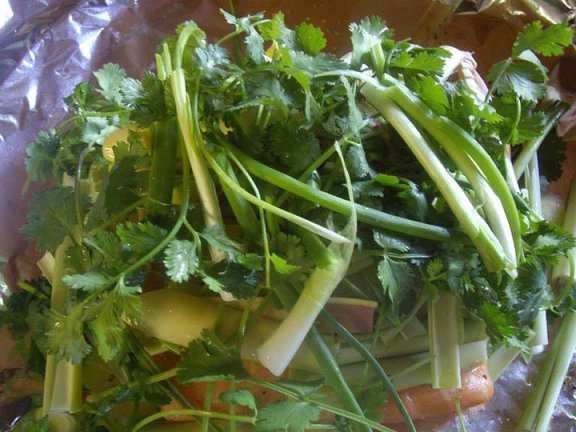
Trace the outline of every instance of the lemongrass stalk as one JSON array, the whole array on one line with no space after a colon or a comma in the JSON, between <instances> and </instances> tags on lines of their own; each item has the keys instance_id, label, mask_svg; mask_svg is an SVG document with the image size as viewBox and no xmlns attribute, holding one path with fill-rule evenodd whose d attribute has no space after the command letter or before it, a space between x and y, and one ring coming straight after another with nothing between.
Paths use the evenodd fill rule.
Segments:
<instances>
[{"instance_id":1,"label":"lemongrass stalk","mask_svg":"<svg viewBox=\"0 0 576 432\"><path fill-rule=\"evenodd\" d=\"M313 188L307 184L257 161L235 148L227 145L227 149L233 153L247 170L253 175L273 185L283 189L295 195L325 208L347 216L351 215L353 209L349 201L320 190ZM422 238L441 241L450 239L451 235L447 229L441 227L407 219L373 209L356 203L354 209L358 217L358 221L378 227Z\"/></svg>"},{"instance_id":2,"label":"lemongrass stalk","mask_svg":"<svg viewBox=\"0 0 576 432\"><path fill-rule=\"evenodd\" d=\"M379 364L394 384L395 389L399 391L425 384L432 384L433 380L430 366L431 360L430 352L427 352L398 357L378 359ZM483 340L459 345L458 349L461 360L460 365L460 373L469 371L486 362L488 357L487 352L487 339ZM361 362L341 366L342 371L352 386L356 385L363 370L365 365ZM368 376L369 381L374 384L378 379L378 375L372 370Z\"/></svg>"},{"instance_id":3,"label":"lemongrass stalk","mask_svg":"<svg viewBox=\"0 0 576 432\"><path fill-rule=\"evenodd\" d=\"M349 240L348 244L340 245L332 243L328 250L335 257L325 268L317 267L310 275L296 303L287 316L275 332L257 351L258 360L275 375L281 375L284 371L296 353L322 309L335 289L346 274L354 248L357 226L356 212L352 210L352 214L349 222L343 230ZM338 142L335 142L336 149L342 164L348 190L348 197L353 210L354 201L350 178Z\"/></svg>"},{"instance_id":4,"label":"lemongrass stalk","mask_svg":"<svg viewBox=\"0 0 576 432\"><path fill-rule=\"evenodd\" d=\"M443 164L417 128L394 102L378 93L373 95L366 92L369 101L384 117L394 128L404 140L421 165L437 186L462 228L477 248L487 267L491 270L499 270L503 268L509 268L515 265L508 257L501 244L495 236L486 222L478 213L465 193ZM476 184L483 184L481 177L474 173L472 177ZM490 197L490 193L484 193L485 196Z\"/></svg>"},{"instance_id":5,"label":"lemongrass stalk","mask_svg":"<svg viewBox=\"0 0 576 432\"><path fill-rule=\"evenodd\" d=\"M520 219L513 196L506 181L493 160L483 147L469 134L449 119L436 114L406 88L402 83L391 77L385 76L388 87L372 84L372 80L367 80L366 84L362 87L361 92L371 104L378 104L381 100L392 99L401 108L420 126L438 142L466 176L470 177L473 173L467 171L470 166L467 160L472 159L475 165L474 171L479 170L502 203L511 230L518 259L523 259Z\"/></svg>"},{"instance_id":6,"label":"lemongrass stalk","mask_svg":"<svg viewBox=\"0 0 576 432\"><path fill-rule=\"evenodd\" d=\"M366 419L364 413L341 370L339 365L325 337L320 334L315 325L312 325L306 337L306 343L302 345L300 349L304 347L308 349L313 357L315 363L318 367L320 373L323 374L326 384L331 387L337 396L337 400L343 407L362 419L353 429L355 432L358 428L363 429L367 432L370 430L365 423ZM297 293L292 289L280 285L276 292L277 295L286 308L297 303ZM321 253L327 253L325 250Z\"/></svg>"},{"instance_id":7,"label":"lemongrass stalk","mask_svg":"<svg viewBox=\"0 0 576 432\"><path fill-rule=\"evenodd\" d=\"M43 275L48 281L51 285L54 280L54 271L56 262L53 254L49 252L47 250L37 263L37 265L40 269Z\"/></svg>"},{"instance_id":8,"label":"lemongrass stalk","mask_svg":"<svg viewBox=\"0 0 576 432\"><path fill-rule=\"evenodd\" d=\"M517 348L504 345L500 345L492 352L488 358L488 370L491 378L494 381L498 380L520 353L520 350Z\"/></svg>"},{"instance_id":9,"label":"lemongrass stalk","mask_svg":"<svg viewBox=\"0 0 576 432\"><path fill-rule=\"evenodd\" d=\"M54 354L48 353L46 359L46 369L45 373L42 415L48 417L48 422L53 425L60 432L71 432L77 430L77 424L69 415L82 411L82 365L73 363L67 360L58 360ZM69 289L62 280L66 272L65 263L68 249L73 242L67 237L56 251L53 269L51 308L55 311L63 314L67 313Z\"/></svg>"},{"instance_id":10,"label":"lemongrass stalk","mask_svg":"<svg viewBox=\"0 0 576 432\"><path fill-rule=\"evenodd\" d=\"M460 337L459 332L460 308L458 299L455 294L443 291L439 293L439 297L436 302L429 301L428 313L429 321L429 328L431 363L432 384L433 388L439 389L452 388L461 388L461 383L459 343Z\"/></svg>"},{"instance_id":11,"label":"lemongrass stalk","mask_svg":"<svg viewBox=\"0 0 576 432\"><path fill-rule=\"evenodd\" d=\"M264 200L260 199L247 191L239 185L234 182L213 158L207 155L209 164L224 185L249 202L257 206L270 213L280 217L294 224L331 241L340 244L345 244L351 242L347 238L331 230L300 216L282 209Z\"/></svg>"},{"instance_id":12,"label":"lemongrass stalk","mask_svg":"<svg viewBox=\"0 0 576 432\"><path fill-rule=\"evenodd\" d=\"M525 181L527 189L529 201L533 210L540 215L542 214L541 188L538 159L537 153L535 153L532 158L525 173ZM532 350L533 354L537 354L543 351L544 347L548 344L548 333L547 314L545 309L541 309L537 316L533 327L534 331L534 335L531 340Z\"/></svg>"},{"instance_id":13,"label":"lemongrass stalk","mask_svg":"<svg viewBox=\"0 0 576 432\"><path fill-rule=\"evenodd\" d=\"M548 429L554 409L576 348L576 311L570 309L562 319L559 330L549 348L543 365L541 369L535 386L517 426L517 431L544 432ZM576 179L573 179L567 203L563 227L576 236ZM567 274L554 273L560 279L568 279L571 284L575 282L574 272L570 270ZM576 267L576 256L573 249L568 257L571 261L570 269Z\"/></svg>"}]
</instances>

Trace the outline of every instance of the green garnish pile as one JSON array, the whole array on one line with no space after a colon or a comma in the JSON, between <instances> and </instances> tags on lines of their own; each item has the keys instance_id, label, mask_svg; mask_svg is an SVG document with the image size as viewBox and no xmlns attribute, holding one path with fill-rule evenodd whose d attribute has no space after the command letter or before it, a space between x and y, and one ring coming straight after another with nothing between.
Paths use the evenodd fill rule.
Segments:
<instances>
[{"instance_id":1,"label":"green garnish pile","mask_svg":"<svg viewBox=\"0 0 576 432\"><path fill-rule=\"evenodd\" d=\"M53 130L42 133L27 149L28 183L49 181L51 186L33 196L23 235L55 258L44 267L46 279L22 282L0 315L0 323L12 323L14 332L31 334L30 371L44 376L44 397L15 430L93 431L164 430L160 419L176 412L191 417L179 430L233 431L242 429L303 431L318 425L324 411L333 430L384 430L381 408L389 398L398 404L410 429L415 430L392 387L400 373L377 366L375 347L419 324L430 346L410 353L433 353L423 363L435 388L460 386L460 348L469 324L485 329L489 354L499 349L531 356L538 315L561 316L574 307L573 283L555 292L548 271L576 246L574 235L543 218L536 202L543 187L533 181L558 178L562 160L537 157L558 150L553 125L568 106L547 99L548 72L538 56L558 56L573 40L568 26L531 23L519 34L510 57L494 65L487 77L489 92L478 95L465 81L442 77L451 51L394 40L394 31L376 16L350 26L352 51L344 60L324 52L327 43L321 30L307 23L288 29L281 15L236 17L223 12L233 31L213 44L193 21L180 25L175 36L158 47L155 71L145 71L140 79L131 78L117 65L107 64L95 73L95 84L81 83L68 98L71 116ZM216 324L184 348L146 335L142 295L158 288L176 289L218 302ZM303 339L318 363L318 370L293 372L290 380L269 381L248 375L241 360L243 342L268 306L290 310L284 326L262 346L257 359L280 375ZM372 334L349 334L323 307L331 295L373 302L377 311ZM356 352L359 373L352 380L333 349L334 339ZM240 324L233 334L223 332L227 318L224 303L231 298L244 301ZM192 406L178 385L206 381L204 406ZM242 381L281 393L286 398L263 407ZM158 351L172 351L179 359L174 369L162 370L152 358ZM215 380L233 383L219 399L227 408L224 413L211 407ZM172 400L181 405L176 411L157 411ZM103 375L111 378L108 386L98 381Z\"/></svg>"}]
</instances>

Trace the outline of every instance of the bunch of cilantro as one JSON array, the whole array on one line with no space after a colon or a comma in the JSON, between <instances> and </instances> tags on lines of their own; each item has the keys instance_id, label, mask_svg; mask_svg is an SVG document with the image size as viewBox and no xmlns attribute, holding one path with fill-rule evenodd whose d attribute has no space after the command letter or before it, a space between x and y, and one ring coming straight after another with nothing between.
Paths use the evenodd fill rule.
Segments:
<instances>
[{"instance_id":1,"label":"bunch of cilantro","mask_svg":"<svg viewBox=\"0 0 576 432\"><path fill-rule=\"evenodd\" d=\"M547 277L548 269L576 245L575 237L540 216L519 181L529 164L515 166L516 179L506 163L512 152L529 161L553 141L552 124L566 108L561 102L546 102L547 71L537 56L559 55L571 42L572 32L563 24L544 29L538 22L527 26L519 35L510 58L496 64L488 76L491 91L482 99L461 82L441 80L448 51L395 40L393 31L377 16L350 26L353 49L347 61L324 52L327 43L321 30L307 23L288 29L281 13L269 19L260 14L239 18L223 13L233 32L212 44L195 23L185 23L158 50L155 72L146 71L140 79L128 77L118 65L108 64L95 73L96 84L81 83L66 100L72 115L55 129L41 134L27 149L28 182L48 182L51 186L33 196L24 236L54 257L43 282L29 281L0 314L0 322L16 322L15 330L31 332L34 356L44 356L45 393L38 410L21 423L18 430L154 430L154 421L171 414L187 414L196 419L201 430L235 430L245 423L255 430L303 431L318 422L322 411L335 414L334 430L385 430L379 409L390 397L399 405L411 430L415 430L388 378L372 354L325 311L322 319L376 371L380 386L351 385L343 375L323 335L314 325L306 341L325 370L313 380L268 382L249 376L239 359L244 329L224 341L217 331L207 331L187 348L167 347L180 355L177 368L162 372L152 359L147 339L137 330L143 319L141 293L160 287L180 288L199 296L243 299L290 310L314 269L327 266L329 244L348 242L342 228L354 214L358 221L352 258L335 294L377 302L378 318L374 330L374 341L383 330L401 326L423 310L437 308L445 294L456 297L461 319L482 321L493 347L504 345L529 354L535 318L544 308L560 315L574 306L572 292L557 303ZM444 189L446 181L469 199L480 221L488 219L484 199L469 176L470 159L478 165L488 193L499 197L512 233L508 250L490 236L486 245L475 239ZM262 408L248 389L232 389L220 399L231 408L227 415L210 410L211 391L206 392L206 411L192 406L175 383L221 381L252 383L283 394L287 399ZM426 169L406 139L406 130L413 127L445 169L442 179ZM433 129L471 145L460 160ZM560 174L560 158L542 167L541 174L552 181ZM404 123L400 128L373 102L380 97ZM258 313L247 308L245 326L257 325ZM156 412L171 400L179 402L182 410ZM111 384L103 389L94 377L105 373ZM505 252L514 249L514 260Z\"/></svg>"}]
</instances>

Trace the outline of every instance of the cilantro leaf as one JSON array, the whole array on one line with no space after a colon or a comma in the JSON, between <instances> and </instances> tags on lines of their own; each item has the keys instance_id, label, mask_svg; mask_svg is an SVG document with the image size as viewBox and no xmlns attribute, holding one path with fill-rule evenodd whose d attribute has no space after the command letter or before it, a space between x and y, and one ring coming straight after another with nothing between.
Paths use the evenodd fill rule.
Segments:
<instances>
[{"instance_id":1,"label":"cilantro leaf","mask_svg":"<svg viewBox=\"0 0 576 432\"><path fill-rule=\"evenodd\" d=\"M54 172L54 165L61 143L60 138L53 133L44 132L40 132L36 138L26 149L26 156L25 165L28 184L37 181L47 181Z\"/></svg>"},{"instance_id":2,"label":"cilantro leaf","mask_svg":"<svg viewBox=\"0 0 576 432\"><path fill-rule=\"evenodd\" d=\"M199 270L200 261L197 252L197 246L193 242L186 240L172 240L164 251L165 254L164 263L167 275L175 282L181 282L186 281Z\"/></svg>"},{"instance_id":3,"label":"cilantro leaf","mask_svg":"<svg viewBox=\"0 0 576 432\"><path fill-rule=\"evenodd\" d=\"M272 263L276 272L280 274L288 274L292 273L296 271L301 268L299 266L290 264L287 260L281 257L274 252L270 257Z\"/></svg>"},{"instance_id":4,"label":"cilantro leaf","mask_svg":"<svg viewBox=\"0 0 576 432\"><path fill-rule=\"evenodd\" d=\"M166 230L149 222L139 222L141 223L125 222L127 223L119 224L116 228L116 232L123 244L127 246L136 253L141 254L147 253L156 247L159 243L163 241L167 234Z\"/></svg>"},{"instance_id":5,"label":"cilantro leaf","mask_svg":"<svg viewBox=\"0 0 576 432\"><path fill-rule=\"evenodd\" d=\"M87 291L92 291L100 289L106 287L110 280L109 277L103 274L96 271L91 271L81 274L68 274L63 277L63 281L72 288L75 289Z\"/></svg>"},{"instance_id":6,"label":"cilantro leaf","mask_svg":"<svg viewBox=\"0 0 576 432\"><path fill-rule=\"evenodd\" d=\"M122 103L130 109L130 119L142 126L150 126L153 122L163 120L171 115L167 101L166 89L163 82L152 72L146 71L143 76L141 81L131 78L127 78L122 82L120 91L122 95Z\"/></svg>"},{"instance_id":7,"label":"cilantro leaf","mask_svg":"<svg viewBox=\"0 0 576 432\"><path fill-rule=\"evenodd\" d=\"M237 380L246 376L246 372L243 367L239 351L228 347L214 334L207 330L202 331L202 337L191 342L181 355L180 360L177 366L178 370L177 377L179 382L185 384L192 382L210 379L227 380Z\"/></svg>"},{"instance_id":8,"label":"cilantro leaf","mask_svg":"<svg viewBox=\"0 0 576 432\"><path fill-rule=\"evenodd\" d=\"M267 406L259 411L255 431L279 431L304 432L310 427L312 422L319 420L320 416L320 409L311 403L304 401L280 401Z\"/></svg>"},{"instance_id":9,"label":"cilantro leaf","mask_svg":"<svg viewBox=\"0 0 576 432\"><path fill-rule=\"evenodd\" d=\"M433 73L434 74L440 73L444 65L444 58L449 57L449 52L441 48L433 49L424 49L411 46L406 42L400 42L396 44L395 49L398 53L392 57L390 67L399 68L409 71Z\"/></svg>"},{"instance_id":10,"label":"cilantro leaf","mask_svg":"<svg viewBox=\"0 0 576 432\"><path fill-rule=\"evenodd\" d=\"M48 320L45 327L49 329L46 333L47 341L47 348L49 352L55 354L58 358L70 360L73 363L80 363L85 356L92 350L86 339L84 334L85 312L85 308L83 304L77 304L70 309L67 315L62 314L50 308L47 316Z\"/></svg>"},{"instance_id":11,"label":"cilantro leaf","mask_svg":"<svg viewBox=\"0 0 576 432\"><path fill-rule=\"evenodd\" d=\"M303 22L297 26L295 30L299 45L306 54L313 55L319 54L327 45L327 41L322 30L319 28L309 23Z\"/></svg>"},{"instance_id":12,"label":"cilantro leaf","mask_svg":"<svg viewBox=\"0 0 576 432\"><path fill-rule=\"evenodd\" d=\"M241 248L239 244L228 237L225 231L223 226L219 225L213 225L208 227L201 232L200 236L205 240L213 247L222 251L226 252L226 253L230 259L234 259L239 253Z\"/></svg>"},{"instance_id":13,"label":"cilantro leaf","mask_svg":"<svg viewBox=\"0 0 576 432\"><path fill-rule=\"evenodd\" d=\"M546 69L530 51L524 51L519 57L513 60L508 59L495 64L492 68L487 76L487 80L492 83L493 90L496 94L505 95L514 94L523 99L531 102L535 102L544 95L546 89L547 73Z\"/></svg>"},{"instance_id":14,"label":"cilantro leaf","mask_svg":"<svg viewBox=\"0 0 576 432\"><path fill-rule=\"evenodd\" d=\"M359 67L365 58L375 46L382 44L383 40L391 39L395 32L389 28L384 20L376 15L371 17L363 19L360 23L352 23L350 26L351 36L351 40L353 48L352 55L352 63L353 67Z\"/></svg>"},{"instance_id":15,"label":"cilantro leaf","mask_svg":"<svg viewBox=\"0 0 576 432\"><path fill-rule=\"evenodd\" d=\"M530 251L549 264L555 264L560 256L565 256L572 248L576 247L576 240L573 235L559 226L544 220L537 224L536 228L533 232L529 233L525 236L525 240L529 245Z\"/></svg>"},{"instance_id":16,"label":"cilantro leaf","mask_svg":"<svg viewBox=\"0 0 576 432\"><path fill-rule=\"evenodd\" d=\"M228 391L221 393L219 397L220 401L230 404L244 406L248 408L253 411L257 411L256 401L253 394L249 390L245 388Z\"/></svg>"},{"instance_id":17,"label":"cilantro leaf","mask_svg":"<svg viewBox=\"0 0 576 432\"><path fill-rule=\"evenodd\" d=\"M299 123L299 121L292 119L292 121L275 123L271 126L269 139L270 145L270 153L272 154L274 162L279 163L284 169L293 174L299 174L309 166L320 154L320 144L318 139L314 133Z\"/></svg>"},{"instance_id":18,"label":"cilantro leaf","mask_svg":"<svg viewBox=\"0 0 576 432\"><path fill-rule=\"evenodd\" d=\"M122 328L119 324L120 319L117 313L117 308L115 302L115 296L110 294L106 294L97 307L98 312L95 318L87 324L95 337L95 343L98 353L103 360L107 362L113 360L118 354L122 348L125 342L125 336Z\"/></svg>"},{"instance_id":19,"label":"cilantro leaf","mask_svg":"<svg viewBox=\"0 0 576 432\"><path fill-rule=\"evenodd\" d=\"M75 192L70 188L62 188L54 187L37 193L30 199L30 211L27 217L27 223L20 229L27 240L35 241L38 250L48 250L54 252L67 235L75 236L77 221ZM82 196L81 207L85 212L88 207L88 201L86 197Z\"/></svg>"},{"instance_id":20,"label":"cilantro leaf","mask_svg":"<svg viewBox=\"0 0 576 432\"><path fill-rule=\"evenodd\" d=\"M92 264L106 270L116 270L116 273L121 270L123 262L126 261L126 252L117 236L108 231L98 231L95 235L84 239L84 244L93 250L92 257Z\"/></svg>"},{"instance_id":21,"label":"cilantro leaf","mask_svg":"<svg viewBox=\"0 0 576 432\"><path fill-rule=\"evenodd\" d=\"M202 277L202 281L205 283L209 290L213 292L218 293L222 292L223 288L223 285L215 278L205 274L203 274Z\"/></svg>"},{"instance_id":22,"label":"cilantro leaf","mask_svg":"<svg viewBox=\"0 0 576 432\"><path fill-rule=\"evenodd\" d=\"M125 71L116 64L109 63L106 64L100 69L94 73L100 87L99 92L108 100L110 100L120 104L122 103L122 94L121 90L123 82L126 77Z\"/></svg>"},{"instance_id":23,"label":"cilantro leaf","mask_svg":"<svg viewBox=\"0 0 576 432\"><path fill-rule=\"evenodd\" d=\"M230 261L222 261L212 266L206 270L206 275L218 281L220 288L233 294L236 298L243 299L252 297L256 291L256 288L259 282L259 274L253 269L247 268L238 263Z\"/></svg>"},{"instance_id":24,"label":"cilantro leaf","mask_svg":"<svg viewBox=\"0 0 576 432\"><path fill-rule=\"evenodd\" d=\"M449 103L447 96L442 85L430 76L426 76L418 81L418 88L417 92L420 97L432 110L441 115L444 115L447 111Z\"/></svg>"},{"instance_id":25,"label":"cilantro leaf","mask_svg":"<svg viewBox=\"0 0 576 432\"><path fill-rule=\"evenodd\" d=\"M147 179L147 174L142 172L141 167L143 157L146 153L140 142L129 137L129 143L118 143L114 148L115 162L104 182L104 205L109 214L115 214L137 201Z\"/></svg>"},{"instance_id":26,"label":"cilantro leaf","mask_svg":"<svg viewBox=\"0 0 576 432\"><path fill-rule=\"evenodd\" d=\"M245 41L248 54L250 58L254 63L258 65L262 64L265 60L264 40L254 27L249 27L248 31L248 35L245 37Z\"/></svg>"},{"instance_id":27,"label":"cilantro leaf","mask_svg":"<svg viewBox=\"0 0 576 432\"><path fill-rule=\"evenodd\" d=\"M118 129L118 125L113 117L107 117L91 116L86 118L81 133L81 141L88 144L98 144L102 145L109 135Z\"/></svg>"},{"instance_id":28,"label":"cilantro leaf","mask_svg":"<svg viewBox=\"0 0 576 432\"><path fill-rule=\"evenodd\" d=\"M524 51L529 50L544 56L553 56L562 55L564 48L568 47L572 43L573 31L569 28L567 23L560 23L551 25L544 29L541 21L535 21L526 25L517 37L513 47L512 54L515 57L520 56Z\"/></svg>"},{"instance_id":29,"label":"cilantro leaf","mask_svg":"<svg viewBox=\"0 0 576 432\"><path fill-rule=\"evenodd\" d=\"M139 295L142 291L142 288L138 285L128 285L123 277L117 283L112 293L115 296L114 301L118 317L122 317L122 319L131 325L137 325L142 321L143 315L141 299Z\"/></svg>"},{"instance_id":30,"label":"cilantro leaf","mask_svg":"<svg viewBox=\"0 0 576 432\"><path fill-rule=\"evenodd\" d=\"M380 247L386 251L408 252L410 249L410 244L406 241L396 236L384 233L380 231L374 231L373 236L375 241Z\"/></svg>"},{"instance_id":31,"label":"cilantro leaf","mask_svg":"<svg viewBox=\"0 0 576 432\"><path fill-rule=\"evenodd\" d=\"M385 255L378 265L377 274L385 293L393 304L397 304L402 300L409 289L414 277L413 273L408 264L402 261L395 260Z\"/></svg>"}]
</instances>

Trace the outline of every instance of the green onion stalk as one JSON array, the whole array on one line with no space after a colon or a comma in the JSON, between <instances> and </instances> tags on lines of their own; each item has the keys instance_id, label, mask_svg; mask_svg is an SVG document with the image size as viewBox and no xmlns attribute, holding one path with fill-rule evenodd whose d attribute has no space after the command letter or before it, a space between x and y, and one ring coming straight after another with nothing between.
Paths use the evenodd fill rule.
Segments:
<instances>
[{"instance_id":1,"label":"green onion stalk","mask_svg":"<svg viewBox=\"0 0 576 432\"><path fill-rule=\"evenodd\" d=\"M516 428L517 431L544 432L548 430L555 407L576 348L576 311L570 310L562 317L559 328L552 343L549 347L543 364L539 371L538 379L531 393L526 406ZM576 178L572 183L565 214L563 227L576 236ZM569 265L564 267L567 271L563 273L553 272L558 283L565 287L572 287L576 280L573 269L576 268L576 250L572 249L568 255Z\"/></svg>"}]
</instances>

